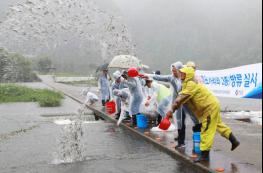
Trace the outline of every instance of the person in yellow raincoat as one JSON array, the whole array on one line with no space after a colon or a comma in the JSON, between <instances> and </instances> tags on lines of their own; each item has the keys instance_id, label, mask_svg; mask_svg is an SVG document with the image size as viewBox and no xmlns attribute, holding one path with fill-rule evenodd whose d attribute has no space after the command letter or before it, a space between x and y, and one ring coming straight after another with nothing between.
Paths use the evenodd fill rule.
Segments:
<instances>
[{"instance_id":1,"label":"person in yellow raincoat","mask_svg":"<svg viewBox=\"0 0 263 173\"><path fill-rule=\"evenodd\" d=\"M233 134L231 129L226 125L222 121L220 111L220 104L218 99L202 84L195 82L194 78L195 74L195 70L190 67L185 67L180 70L180 76L183 82L182 90L172 106L172 110L167 113L167 117L171 117L173 112L183 104L186 104L194 113L202 124L201 135L201 141L200 148L202 152L200 157L194 161L196 162L205 161L209 161L209 153L211 149L213 144L216 131L220 133L224 137L230 141L232 145L232 151L236 149L240 144Z\"/></svg>"}]
</instances>

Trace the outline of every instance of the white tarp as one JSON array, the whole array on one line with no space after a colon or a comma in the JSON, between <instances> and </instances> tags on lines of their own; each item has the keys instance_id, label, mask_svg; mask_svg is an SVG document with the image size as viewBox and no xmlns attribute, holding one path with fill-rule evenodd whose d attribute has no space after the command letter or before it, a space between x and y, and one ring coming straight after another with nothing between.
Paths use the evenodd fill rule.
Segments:
<instances>
[{"instance_id":1,"label":"white tarp","mask_svg":"<svg viewBox=\"0 0 263 173\"><path fill-rule=\"evenodd\" d=\"M196 73L196 77L198 81L204 84L212 91L213 91L216 96L224 97L241 98L253 98L262 99L262 63L257 63L259 64L254 64L228 69L213 71L197 71Z\"/></svg>"}]
</instances>

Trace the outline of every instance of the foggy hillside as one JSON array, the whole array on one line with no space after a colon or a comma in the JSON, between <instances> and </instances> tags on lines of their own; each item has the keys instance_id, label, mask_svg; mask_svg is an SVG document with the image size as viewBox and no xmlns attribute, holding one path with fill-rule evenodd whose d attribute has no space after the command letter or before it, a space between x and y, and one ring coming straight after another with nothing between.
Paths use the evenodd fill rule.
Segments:
<instances>
[{"instance_id":1,"label":"foggy hillside","mask_svg":"<svg viewBox=\"0 0 263 173\"><path fill-rule=\"evenodd\" d=\"M15 3L6 10L6 16L2 18L2 22L0 22L0 46L10 51L23 54L33 59L41 57L50 57L52 60L57 71L61 72L88 73L96 70L96 67L118 54L134 54L135 48L129 34L128 29L122 21L122 18L106 11L92 0L87 1L83 0L76 1L74 0L22 0L18 3Z\"/></svg>"},{"instance_id":2,"label":"foggy hillside","mask_svg":"<svg viewBox=\"0 0 263 173\"><path fill-rule=\"evenodd\" d=\"M212 1L208 0L144 0L114 0L121 10L126 19L131 33L137 44L139 55L149 64L153 67L163 69L173 62L179 60L185 61L190 60L196 61L199 67L203 69L219 69L253 63L262 62L262 0L256 0L249 1L245 0L216 0Z\"/></svg>"},{"instance_id":3,"label":"foggy hillside","mask_svg":"<svg viewBox=\"0 0 263 173\"><path fill-rule=\"evenodd\" d=\"M0 45L14 51L30 55L47 55L53 58L58 70L71 72L86 73L92 68L105 60L109 61L114 54L129 52L136 55L153 68L168 72L169 68L167 68L172 62L180 60L184 62L188 60L195 60L200 69L219 69L260 62L262 62L262 0L197 0L104 0L95 0L97 11L104 10L103 14L94 13L89 9L83 9L82 13L89 16L95 16L98 21L94 26L87 26L85 19L79 19L79 23L71 22L71 18L79 14L76 9L67 11L66 6L60 9L63 13L66 12L69 19L58 18L52 23L70 23L77 27L69 30L58 30L47 25L44 20L40 20L42 29L46 26L45 31L49 34L35 37L36 41L31 39L30 32L27 32L7 31L9 27L0 29L0 35L2 34ZM5 21L7 18L2 15L8 12L7 5L3 1L9 0L1 0L0 7L0 19L2 23L7 24L12 28L14 24L13 20ZM115 31L111 33L101 28L111 23ZM26 13L15 12L15 14L9 16L14 17L25 16ZM7 39L18 38L24 41L19 42L7 40ZM55 8L47 6L48 11L51 15ZM119 32L125 38L120 41ZM54 39L46 40L42 40L47 36ZM112 24L110 16L114 16L114 21ZM64 1L68 3L74 2L71 0ZM59 11L54 16L60 16ZM82 37L83 32L88 37ZM58 31L54 36L53 31ZM21 27L25 24L20 22ZM14 1L24 1L22 0L11 0ZM126 30L122 33L123 27ZM79 3L85 2L78 0Z\"/></svg>"}]
</instances>

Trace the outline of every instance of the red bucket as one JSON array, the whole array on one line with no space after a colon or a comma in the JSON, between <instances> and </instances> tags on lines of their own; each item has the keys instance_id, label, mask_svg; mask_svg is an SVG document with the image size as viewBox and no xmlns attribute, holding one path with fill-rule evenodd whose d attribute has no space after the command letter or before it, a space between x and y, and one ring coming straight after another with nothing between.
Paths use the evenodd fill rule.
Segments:
<instances>
[{"instance_id":1,"label":"red bucket","mask_svg":"<svg viewBox=\"0 0 263 173\"><path fill-rule=\"evenodd\" d=\"M164 130L168 130L171 124L171 121L170 123L169 118L164 118L161 122L159 126L160 129Z\"/></svg>"},{"instance_id":2,"label":"red bucket","mask_svg":"<svg viewBox=\"0 0 263 173\"><path fill-rule=\"evenodd\" d=\"M109 101L111 102L107 102L106 105L105 103L106 109L107 114L114 114L116 111L116 103L113 101Z\"/></svg>"}]
</instances>

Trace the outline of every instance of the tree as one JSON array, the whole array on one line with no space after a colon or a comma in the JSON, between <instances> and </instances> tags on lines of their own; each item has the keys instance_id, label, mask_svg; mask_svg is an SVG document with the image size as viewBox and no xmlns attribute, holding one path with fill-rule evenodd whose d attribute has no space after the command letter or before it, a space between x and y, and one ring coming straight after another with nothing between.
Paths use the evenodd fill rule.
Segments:
<instances>
[{"instance_id":1,"label":"tree","mask_svg":"<svg viewBox=\"0 0 263 173\"><path fill-rule=\"evenodd\" d=\"M52 69L52 62L50 58L48 57L42 57L38 59L37 62L37 70L42 73L46 73L45 74L49 72L50 70L51 67Z\"/></svg>"},{"instance_id":2,"label":"tree","mask_svg":"<svg viewBox=\"0 0 263 173\"><path fill-rule=\"evenodd\" d=\"M0 48L0 82L28 82L37 81L39 80L36 75L32 72L31 64L32 63L28 60L23 56L19 54L14 53L10 53L5 50Z\"/></svg>"},{"instance_id":3,"label":"tree","mask_svg":"<svg viewBox=\"0 0 263 173\"><path fill-rule=\"evenodd\" d=\"M3 82L5 79L8 73L10 73L10 68L7 67L10 67L11 63L11 61L8 57L8 55L7 51L6 51L2 48L0 48L0 82Z\"/></svg>"}]
</instances>

